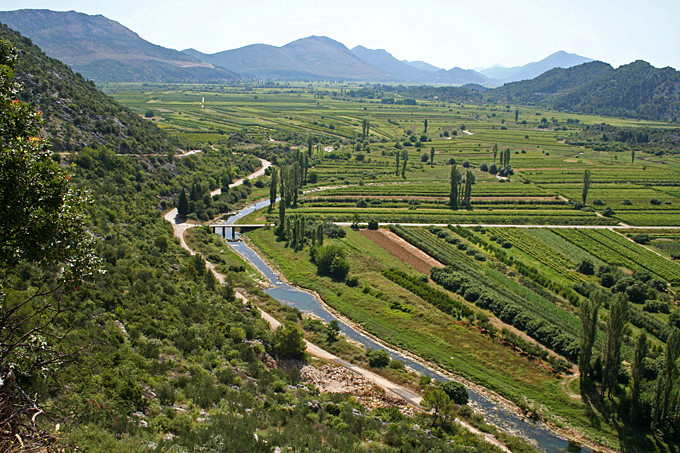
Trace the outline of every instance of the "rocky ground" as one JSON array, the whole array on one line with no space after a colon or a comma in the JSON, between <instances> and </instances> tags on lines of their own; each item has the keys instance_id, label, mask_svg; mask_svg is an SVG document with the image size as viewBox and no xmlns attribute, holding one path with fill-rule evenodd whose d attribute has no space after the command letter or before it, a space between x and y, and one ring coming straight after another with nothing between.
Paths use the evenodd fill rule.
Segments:
<instances>
[{"instance_id":1,"label":"rocky ground","mask_svg":"<svg viewBox=\"0 0 680 453\"><path fill-rule=\"evenodd\" d=\"M325 364L318 367L307 365L303 366L300 371L303 379L315 385L321 392L338 393L350 393L363 405L368 409L371 410L381 407L390 407L395 406L403 413L407 415L413 415L415 409L407 404L405 400L387 395L384 391L365 378L341 366L330 364Z\"/></svg>"}]
</instances>

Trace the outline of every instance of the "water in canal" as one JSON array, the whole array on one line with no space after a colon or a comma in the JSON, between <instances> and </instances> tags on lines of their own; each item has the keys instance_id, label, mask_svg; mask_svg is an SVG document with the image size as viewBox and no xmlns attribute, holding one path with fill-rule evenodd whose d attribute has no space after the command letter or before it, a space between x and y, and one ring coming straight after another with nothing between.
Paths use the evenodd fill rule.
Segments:
<instances>
[{"instance_id":1,"label":"water in canal","mask_svg":"<svg viewBox=\"0 0 680 453\"><path fill-rule=\"evenodd\" d=\"M469 387L470 405L484 416L485 421L509 433L523 438L542 451L551 452L590 452L587 448L582 449L559 436L542 423L535 423L524 418L515 412L496 402L477 390ZM294 307L305 313L311 313L327 322L337 319L310 293L296 288L281 281L276 273L255 251L242 241L228 242L232 248L261 272L273 287L264 291L283 304ZM449 380L444 376L429 369L401 354L387 349L392 358L404 362L407 366L416 371L442 381ZM341 333L371 349L386 349L381 345L338 320ZM232 224L246 215L269 205L269 199L249 206L227 219L227 224ZM227 231L229 237L231 232Z\"/></svg>"}]
</instances>

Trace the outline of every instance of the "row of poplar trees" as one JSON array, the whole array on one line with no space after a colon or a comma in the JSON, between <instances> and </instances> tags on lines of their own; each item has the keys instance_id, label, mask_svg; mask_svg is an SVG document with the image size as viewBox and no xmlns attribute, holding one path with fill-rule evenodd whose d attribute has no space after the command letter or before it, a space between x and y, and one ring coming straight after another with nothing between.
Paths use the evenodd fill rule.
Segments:
<instances>
[{"instance_id":1,"label":"row of poplar trees","mask_svg":"<svg viewBox=\"0 0 680 453\"><path fill-rule=\"evenodd\" d=\"M277 233L280 234L285 227L286 215L286 209L291 208L297 208L298 204L298 199L301 188L307 183L308 174L310 163L308 153L302 153L296 149L287 160L279 167L271 167L270 196L270 204L268 208L270 213L279 195L282 201L279 204L279 221Z\"/></svg>"},{"instance_id":2,"label":"row of poplar trees","mask_svg":"<svg viewBox=\"0 0 680 453\"><path fill-rule=\"evenodd\" d=\"M324 236L323 223L312 222L302 215L289 215L285 217L284 223L280 223L275 233L282 240L287 241L289 246L296 251L302 250L307 243L311 243L311 247L323 245Z\"/></svg>"},{"instance_id":3,"label":"row of poplar trees","mask_svg":"<svg viewBox=\"0 0 680 453\"><path fill-rule=\"evenodd\" d=\"M472 186L476 181L475 175L468 169L464 175L455 163L451 168L450 173L450 189L449 204L452 209L458 209L462 207L471 208L471 196Z\"/></svg>"},{"instance_id":4,"label":"row of poplar trees","mask_svg":"<svg viewBox=\"0 0 680 453\"><path fill-rule=\"evenodd\" d=\"M609 297L605 291L598 290L592 293L590 297L582 302L580 307L581 333L579 363L581 392L585 399L597 389L597 381L600 381L599 396L601 400L610 399L613 393L619 394L617 412L623 411L633 423L648 425L651 429L661 431L667 436L676 438L680 437L680 382L678 382L678 366L677 362L680 357L680 329L673 327L667 340L664 354L655 377L649 375L648 367L650 352L650 344L645 333L641 332L636 341L632 359L630 363L629 393L621 389L622 377L622 365L621 346L627 333L631 312L627 297L623 292ZM602 305L609 305L609 314L606 325L605 342L601 357L593 362L593 348L596 336L599 311ZM623 403L630 405L623 410Z\"/></svg>"}]
</instances>

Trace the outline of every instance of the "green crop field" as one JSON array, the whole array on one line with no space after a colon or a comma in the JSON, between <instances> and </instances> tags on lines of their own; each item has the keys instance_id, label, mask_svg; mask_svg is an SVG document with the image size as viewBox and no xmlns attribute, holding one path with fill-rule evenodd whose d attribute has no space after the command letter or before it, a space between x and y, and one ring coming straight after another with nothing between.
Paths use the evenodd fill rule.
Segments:
<instances>
[{"instance_id":1,"label":"green crop field","mask_svg":"<svg viewBox=\"0 0 680 453\"><path fill-rule=\"evenodd\" d=\"M680 226L680 159L678 154L645 152L638 150L635 159L619 146L603 151L567 144L586 127L606 123L614 126L664 128L662 123L569 114L528 107L518 107L518 123L514 119L515 106L443 102L431 99L417 99L417 105L382 104L378 98L359 95L364 87L358 84L334 84L270 83L257 86L110 84L103 87L106 92L141 115L151 110L154 115L149 120L170 131L212 145L246 143L246 149L306 149L308 137L313 138L311 170L318 182L308 186L341 186L325 193L308 196L351 196L359 199L386 195L422 198L422 208L413 200L409 206L388 206L398 211L378 220L402 222L594 225L609 224ZM449 191L449 173L452 161L477 177L472 193L474 212L447 214L445 204ZM337 221L353 221L354 206L330 213L327 209L333 202L323 203L302 203L306 212ZM509 150L509 163L515 172L506 180L500 180L481 168L499 164L500 155L494 156L494 146L500 151ZM592 183L585 207L569 211L565 201L581 202L582 181L585 169L592 173ZM382 212L369 211L377 206L374 198L360 214L362 222ZM405 151L409 155L404 175L397 171L397 155ZM425 197L440 197L442 213L431 210ZM370 121L370 134L362 137L363 120ZM519 197L510 203L505 199L496 203L489 197ZM614 210L609 219L598 217L607 207ZM562 203L545 204L545 199L560 198Z\"/></svg>"},{"instance_id":2,"label":"green crop field","mask_svg":"<svg viewBox=\"0 0 680 453\"><path fill-rule=\"evenodd\" d=\"M522 406L528 399L544 406L546 419L572 427L607 445L619 447L626 422L615 408L627 401L628 388L622 385L612 401L594 408L569 393L575 378L565 372L578 361L580 331L579 306L598 290L625 294L631 300L630 328L621 348L624 359L631 363L636 340L643 332L649 335L652 359L659 361L679 314L676 295L680 280L680 153L673 149L620 142L592 134L602 124L626 129L665 130L665 123L565 113L534 107L419 99L412 102L381 103L387 92L359 83L278 83L235 86L164 84L108 84L102 88L114 98L162 128L210 147L254 155L271 161L284 172L296 165L301 174L294 204L285 207L286 218L303 219L304 235L320 222L345 222L360 226L377 222L448 267L434 271L426 284L407 263L357 231L346 228L347 238L332 240L347 253L351 275L359 278L355 287L317 275L308 251L290 247L291 233L282 233L284 240L277 240L268 228L247 233L264 255L293 283L317 291L328 305L380 338L502 394ZM452 210L450 177L453 165L470 181L469 203ZM605 303L598 319L594 353L600 358L604 352L609 305ZM251 214L241 221L279 223L280 204ZM268 196L272 179L268 174L253 181L251 200ZM584 195L584 176L588 171L591 180ZM643 442L644 434L628 442ZM405 224L431 225L416 229ZM284 221L283 231L295 222Z\"/></svg>"}]
</instances>

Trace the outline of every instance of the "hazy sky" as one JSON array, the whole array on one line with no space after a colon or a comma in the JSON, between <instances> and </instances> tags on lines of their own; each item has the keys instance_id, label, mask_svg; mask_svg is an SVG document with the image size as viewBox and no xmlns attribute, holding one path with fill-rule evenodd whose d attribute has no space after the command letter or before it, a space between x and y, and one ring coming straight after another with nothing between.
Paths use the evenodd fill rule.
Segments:
<instances>
[{"instance_id":1,"label":"hazy sky","mask_svg":"<svg viewBox=\"0 0 680 453\"><path fill-rule=\"evenodd\" d=\"M280 46L294 40L312 35L324 35L341 42L350 48L359 45L374 49L383 48L399 59L422 60L447 69L457 66L468 68L487 67L496 64L512 66L539 60L558 50L562 50L605 61L617 67L640 58L658 67L671 66L680 69L680 0L466 0L210 0L71 0L0 0L0 10L42 8L65 11L74 10L90 14L101 14L124 25L152 43L180 50L192 47L207 54L255 43L262 43Z\"/></svg>"}]
</instances>

